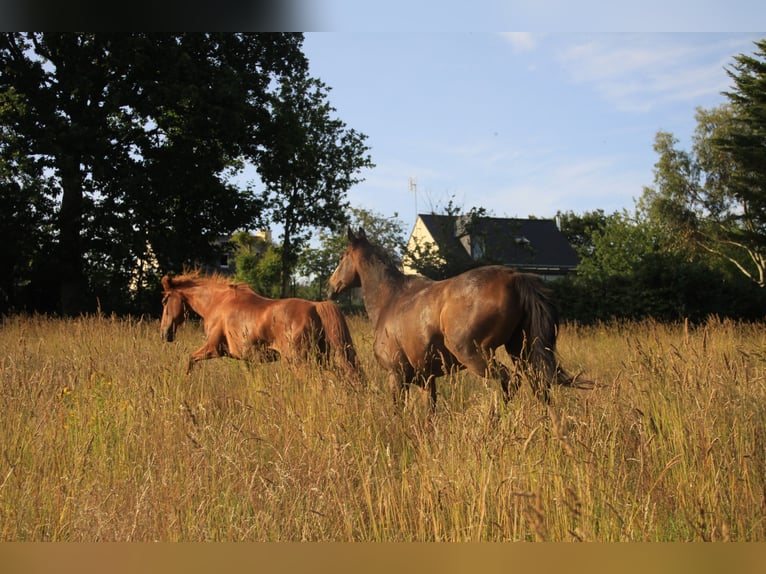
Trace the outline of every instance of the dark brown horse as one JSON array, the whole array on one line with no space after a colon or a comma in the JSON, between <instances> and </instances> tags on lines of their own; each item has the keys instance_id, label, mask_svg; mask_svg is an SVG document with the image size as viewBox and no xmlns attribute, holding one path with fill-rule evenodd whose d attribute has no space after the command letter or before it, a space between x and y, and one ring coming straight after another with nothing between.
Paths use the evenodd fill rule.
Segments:
<instances>
[{"instance_id":1,"label":"dark brown horse","mask_svg":"<svg viewBox=\"0 0 766 574\"><path fill-rule=\"evenodd\" d=\"M537 397L547 402L549 384L572 384L573 378L558 366L555 351L557 331L557 316L542 279L535 275L517 272L505 266L480 267L446 280L434 281L418 275L405 275L384 250L368 241L362 228L356 234L349 228L349 244L329 282L328 298L353 286L361 286L364 302L374 330L374 353L378 362L388 371L392 387L398 396L413 383L425 386L430 392L432 407L436 400L435 378L454 368L465 368L479 376L499 379L506 402L514 395L521 382L520 369L511 370L495 358L495 350L503 345L514 361L514 365L528 367L528 378Z\"/></svg>"},{"instance_id":2,"label":"dark brown horse","mask_svg":"<svg viewBox=\"0 0 766 574\"><path fill-rule=\"evenodd\" d=\"M282 299L270 299L259 295L245 283L232 283L230 279L220 276L201 276L197 271L172 278L166 275L161 280L164 291L161 330L163 340L170 342L174 340L177 328L184 321L187 306L203 318L206 339L205 344L190 355L187 374L197 361L220 357L266 361L274 361L281 357L287 361L306 360L312 357L323 360L334 354L351 374L358 375L356 354L347 324L337 305L331 302L314 302L298 298Z\"/></svg>"}]
</instances>

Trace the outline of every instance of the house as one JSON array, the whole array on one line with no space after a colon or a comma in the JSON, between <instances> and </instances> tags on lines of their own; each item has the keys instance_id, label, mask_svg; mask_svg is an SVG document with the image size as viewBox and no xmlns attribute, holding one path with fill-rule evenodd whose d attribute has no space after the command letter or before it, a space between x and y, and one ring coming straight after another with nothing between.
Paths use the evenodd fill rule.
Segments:
<instances>
[{"instance_id":1,"label":"house","mask_svg":"<svg viewBox=\"0 0 766 574\"><path fill-rule=\"evenodd\" d=\"M548 279L560 277L574 270L579 263L579 257L559 228L555 220L541 219L525 219L425 214L419 214L407 245L407 253L417 252L418 247L433 250L442 263L448 260L453 267L466 269L478 263L493 263L507 265L522 271L537 273ZM416 273L415 269L406 260L403 268L406 273Z\"/></svg>"}]
</instances>

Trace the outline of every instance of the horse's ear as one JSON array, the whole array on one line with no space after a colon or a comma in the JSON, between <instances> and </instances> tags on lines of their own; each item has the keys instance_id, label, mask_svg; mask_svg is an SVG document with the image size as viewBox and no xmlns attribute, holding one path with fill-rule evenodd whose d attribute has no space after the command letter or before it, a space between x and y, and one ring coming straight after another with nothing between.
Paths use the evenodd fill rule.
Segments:
<instances>
[{"instance_id":1,"label":"horse's ear","mask_svg":"<svg viewBox=\"0 0 766 574\"><path fill-rule=\"evenodd\" d=\"M360 227L355 234L353 230L349 225L348 230L348 238L351 243L354 243L360 240L367 240L366 234L363 228Z\"/></svg>"},{"instance_id":2,"label":"horse's ear","mask_svg":"<svg viewBox=\"0 0 766 574\"><path fill-rule=\"evenodd\" d=\"M170 276L166 274L162 277L161 282L162 286L165 291L169 291L171 287L171 280Z\"/></svg>"}]
</instances>

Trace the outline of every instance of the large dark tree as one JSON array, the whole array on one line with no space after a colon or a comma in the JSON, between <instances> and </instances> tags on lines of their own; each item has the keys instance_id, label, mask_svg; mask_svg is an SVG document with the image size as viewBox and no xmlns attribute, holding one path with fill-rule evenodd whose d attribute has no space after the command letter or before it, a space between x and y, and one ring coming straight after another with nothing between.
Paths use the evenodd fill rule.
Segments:
<instances>
[{"instance_id":1,"label":"large dark tree","mask_svg":"<svg viewBox=\"0 0 766 574\"><path fill-rule=\"evenodd\" d=\"M32 280L33 269L31 265L37 253L50 252L50 242L49 235L52 228L54 209L53 200L55 185L44 173L43 165L29 152L26 140L19 137L0 123L0 246L0 315L25 304L25 299L22 295ZM0 109L18 104L13 93L7 93L0 102Z\"/></svg>"},{"instance_id":2,"label":"large dark tree","mask_svg":"<svg viewBox=\"0 0 766 574\"><path fill-rule=\"evenodd\" d=\"M27 266L6 262L0 274L26 267L35 270L26 277L15 276L15 285L33 278L37 284L56 286L47 298L58 299L58 309L66 314L77 313L116 293L116 300L125 299L130 280L141 262L155 257L161 269L177 268L211 253L214 238L256 223L263 206L254 192L231 186L229 177L260 144L268 118L266 105L273 81L306 71L307 63L301 49L301 34L100 34L4 33L0 37L0 118L4 170L0 172L3 194L11 194L20 204L48 206L34 197L56 201L50 230L41 245L51 246L27 255L31 261ZM34 171L18 172L20 149L34 162Z\"/></svg>"}]
</instances>

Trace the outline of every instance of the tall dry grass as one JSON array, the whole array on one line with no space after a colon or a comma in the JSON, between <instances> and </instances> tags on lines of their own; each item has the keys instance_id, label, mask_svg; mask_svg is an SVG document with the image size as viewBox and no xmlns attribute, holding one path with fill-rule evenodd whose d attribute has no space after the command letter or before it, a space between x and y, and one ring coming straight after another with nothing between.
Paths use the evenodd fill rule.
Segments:
<instances>
[{"instance_id":1,"label":"tall dry grass","mask_svg":"<svg viewBox=\"0 0 766 574\"><path fill-rule=\"evenodd\" d=\"M372 333L365 319L351 319L351 327L369 383L364 390L353 390L339 375L316 366L251 365L227 359L200 363L188 378L184 373L186 358L203 340L199 326L185 324L175 344L161 343L158 322L96 317L62 320L39 317L6 317L0 329L0 534L2 540L128 541L281 540L353 541L656 540L766 540L766 328L714 320L696 328L647 322L563 328L558 344L565 365L598 381L595 390L555 389L550 408L536 401L526 385L506 408L497 387L463 372L440 380L437 411L432 417L413 400L404 410L393 405L371 351Z\"/></svg>"}]
</instances>

